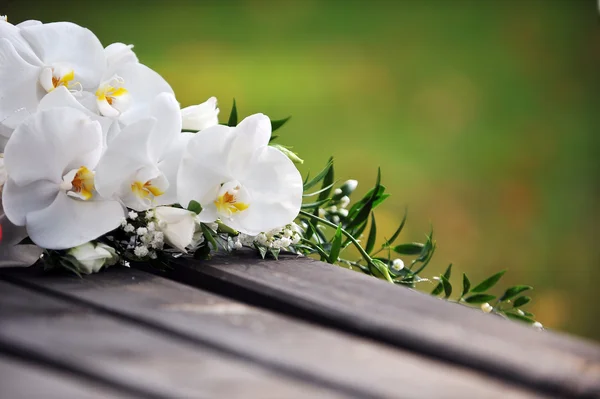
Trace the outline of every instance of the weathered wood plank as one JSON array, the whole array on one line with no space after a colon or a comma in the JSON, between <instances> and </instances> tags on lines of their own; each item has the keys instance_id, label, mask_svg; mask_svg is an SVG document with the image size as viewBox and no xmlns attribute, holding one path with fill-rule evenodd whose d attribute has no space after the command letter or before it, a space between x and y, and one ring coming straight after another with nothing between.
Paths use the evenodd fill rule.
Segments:
<instances>
[{"instance_id":1,"label":"weathered wood plank","mask_svg":"<svg viewBox=\"0 0 600 399\"><path fill-rule=\"evenodd\" d=\"M236 256L216 256L210 261L187 260L166 274L170 278L195 286L202 287L252 303L323 323L389 344L474 369L548 393L574 397L600 397L600 346L551 332L539 332L527 326L440 300L409 289L404 289L364 275L310 259L293 256L282 256L279 261L261 260L254 253L241 252Z\"/></svg>"},{"instance_id":2,"label":"weathered wood plank","mask_svg":"<svg viewBox=\"0 0 600 399\"><path fill-rule=\"evenodd\" d=\"M482 375L477 372L430 360L411 353L296 320L212 294L137 270L114 268L83 279L40 274L32 270L1 271L0 276L52 295L104 310L115 317L124 317L146 328L162 331L172 339L201 344L228 351L270 370L277 370L283 374L336 390L350 397L394 397L417 398L441 396L463 398L466 392L472 397L499 398L528 398L541 396Z\"/></svg>"},{"instance_id":3,"label":"weathered wood plank","mask_svg":"<svg viewBox=\"0 0 600 399\"><path fill-rule=\"evenodd\" d=\"M90 379L86 380L75 378L71 375L50 368L42 367L38 364L31 362L24 362L13 358L0 355L0 397L8 399L29 399L34 398L57 399L75 398L80 399L103 399L107 398L122 399L135 397L123 393L113 387L108 387Z\"/></svg>"},{"instance_id":4,"label":"weathered wood plank","mask_svg":"<svg viewBox=\"0 0 600 399\"><path fill-rule=\"evenodd\" d=\"M59 369L110 385L137 397L150 398L190 397L197 398L280 397L303 398L307 397L330 398L344 397L339 393L307 384L197 343L192 344L171 338L168 334L150 330L132 323L102 314L88 307L75 304L73 300L67 301L55 298L0 281L0 353L8 351L29 359L53 365Z\"/></svg>"}]
</instances>

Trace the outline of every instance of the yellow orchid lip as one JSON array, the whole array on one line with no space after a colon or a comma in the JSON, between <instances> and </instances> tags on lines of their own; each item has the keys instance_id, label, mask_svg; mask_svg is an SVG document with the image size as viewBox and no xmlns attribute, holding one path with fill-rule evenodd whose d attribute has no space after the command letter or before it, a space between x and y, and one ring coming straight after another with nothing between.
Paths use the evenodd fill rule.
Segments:
<instances>
[{"instance_id":1,"label":"yellow orchid lip","mask_svg":"<svg viewBox=\"0 0 600 399\"><path fill-rule=\"evenodd\" d=\"M147 199L151 196L156 197L163 195L164 191L153 185L151 180L144 182L136 181L131 184L131 189L134 193L134 194L143 199Z\"/></svg>"},{"instance_id":2,"label":"yellow orchid lip","mask_svg":"<svg viewBox=\"0 0 600 399\"><path fill-rule=\"evenodd\" d=\"M77 171L70 182L67 181L64 187L70 195L85 201L89 200L93 197L93 193L95 189L94 180L94 172L90 171L86 166L81 166Z\"/></svg>"},{"instance_id":3,"label":"yellow orchid lip","mask_svg":"<svg viewBox=\"0 0 600 399\"><path fill-rule=\"evenodd\" d=\"M61 86L63 86L70 90L81 90L81 85L79 82L75 82L75 70L64 67L47 67L42 70L39 81L42 86L48 93Z\"/></svg>"},{"instance_id":4,"label":"yellow orchid lip","mask_svg":"<svg viewBox=\"0 0 600 399\"><path fill-rule=\"evenodd\" d=\"M238 186L234 191L234 193L227 191L218 197L214 202L218 212L230 216L248 209L249 205L248 203L241 202L237 201L236 194L237 190L239 190Z\"/></svg>"}]
</instances>

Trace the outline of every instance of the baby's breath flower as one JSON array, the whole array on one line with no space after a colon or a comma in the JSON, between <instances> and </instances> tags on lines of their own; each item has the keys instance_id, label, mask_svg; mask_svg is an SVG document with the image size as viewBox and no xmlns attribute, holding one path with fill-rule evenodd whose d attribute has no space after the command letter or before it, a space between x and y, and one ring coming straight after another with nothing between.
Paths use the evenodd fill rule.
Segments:
<instances>
[{"instance_id":1,"label":"baby's breath flower","mask_svg":"<svg viewBox=\"0 0 600 399\"><path fill-rule=\"evenodd\" d=\"M149 252L147 247L142 245L141 246L137 246L134 250L134 255L140 258L142 258L148 255Z\"/></svg>"},{"instance_id":2,"label":"baby's breath flower","mask_svg":"<svg viewBox=\"0 0 600 399\"><path fill-rule=\"evenodd\" d=\"M404 263L401 259L397 258L393 260L392 264L392 268L397 271L399 271L403 269L404 267Z\"/></svg>"},{"instance_id":3,"label":"baby's breath flower","mask_svg":"<svg viewBox=\"0 0 600 399\"><path fill-rule=\"evenodd\" d=\"M235 249L240 249L244 246L243 245L239 238L234 241L233 245Z\"/></svg>"},{"instance_id":4,"label":"baby's breath flower","mask_svg":"<svg viewBox=\"0 0 600 399\"><path fill-rule=\"evenodd\" d=\"M349 204L350 202L350 198L347 196L343 196L340 200L340 205L342 208L346 208Z\"/></svg>"},{"instance_id":5,"label":"baby's breath flower","mask_svg":"<svg viewBox=\"0 0 600 399\"><path fill-rule=\"evenodd\" d=\"M155 215L154 211L152 210L148 210L147 212L146 210L145 218L148 220L150 220L154 219Z\"/></svg>"},{"instance_id":6,"label":"baby's breath flower","mask_svg":"<svg viewBox=\"0 0 600 399\"><path fill-rule=\"evenodd\" d=\"M127 221L126 218L122 218L121 223L121 227L125 227L127 225Z\"/></svg>"},{"instance_id":7,"label":"baby's breath flower","mask_svg":"<svg viewBox=\"0 0 600 399\"><path fill-rule=\"evenodd\" d=\"M147 225L147 227L148 231L152 232L153 231L156 229L156 225L155 222L149 222Z\"/></svg>"},{"instance_id":8,"label":"baby's breath flower","mask_svg":"<svg viewBox=\"0 0 600 399\"><path fill-rule=\"evenodd\" d=\"M135 231L135 227L131 224L128 223L123 229L126 233L131 233Z\"/></svg>"},{"instance_id":9,"label":"baby's breath flower","mask_svg":"<svg viewBox=\"0 0 600 399\"><path fill-rule=\"evenodd\" d=\"M156 259L157 257L157 255L155 251L151 251L149 254L149 257L152 259Z\"/></svg>"},{"instance_id":10,"label":"baby's breath flower","mask_svg":"<svg viewBox=\"0 0 600 399\"><path fill-rule=\"evenodd\" d=\"M292 240L290 238L286 237L282 237L279 241L280 241L282 247L287 248L288 246L292 244Z\"/></svg>"},{"instance_id":11,"label":"baby's breath flower","mask_svg":"<svg viewBox=\"0 0 600 399\"><path fill-rule=\"evenodd\" d=\"M144 227L140 227L136 230L136 234L140 236L142 236L148 233L148 229Z\"/></svg>"},{"instance_id":12,"label":"baby's breath flower","mask_svg":"<svg viewBox=\"0 0 600 399\"><path fill-rule=\"evenodd\" d=\"M481 310L486 313L488 313L492 312L493 308L489 303L483 303L481 306Z\"/></svg>"},{"instance_id":13,"label":"baby's breath flower","mask_svg":"<svg viewBox=\"0 0 600 399\"><path fill-rule=\"evenodd\" d=\"M138 212L137 214L136 212L132 210L132 211L129 212L128 215L131 220L136 220L138 216Z\"/></svg>"}]
</instances>

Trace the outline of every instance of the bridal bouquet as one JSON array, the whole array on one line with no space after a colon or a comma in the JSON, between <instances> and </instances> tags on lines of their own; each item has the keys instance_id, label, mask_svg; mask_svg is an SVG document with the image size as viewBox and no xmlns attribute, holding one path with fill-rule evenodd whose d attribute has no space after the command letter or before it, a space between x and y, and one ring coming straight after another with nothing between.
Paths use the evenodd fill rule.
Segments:
<instances>
[{"instance_id":1,"label":"bridal bouquet","mask_svg":"<svg viewBox=\"0 0 600 399\"><path fill-rule=\"evenodd\" d=\"M388 197L378 172L375 187L352 205L350 198L358 184L353 179L339 184L335 180L332 160L316 177L303 179L294 164L303 161L287 147L274 143L274 132L290 119L272 120L260 113L239 120L235 101L227 123L219 123L217 100L213 97L200 104L181 109L172 89L160 75L139 61L129 44L114 43L104 47L90 30L69 22L45 23L30 20L14 26L3 17L0 22L0 182L2 186L2 264L33 263L42 257L46 267L65 268L77 274L88 274L116 264L125 266L141 261L164 266L178 256L208 257L214 250L231 251L244 247L254 248L262 257L277 257L280 251L313 256L401 285L433 284L432 294L451 298L451 264L443 275L428 279L420 276L432 258L436 245L431 232L424 243L395 244L404 226L406 215L397 230L377 248L377 224L373 210ZM530 286L514 286L497 296L488 293L505 272L500 272L472 287L468 277L463 273L461 294L455 301L480 306L482 310L539 325L523 307L531 298L520 295ZM357 248L356 257L342 255L350 246Z\"/></svg>"}]
</instances>

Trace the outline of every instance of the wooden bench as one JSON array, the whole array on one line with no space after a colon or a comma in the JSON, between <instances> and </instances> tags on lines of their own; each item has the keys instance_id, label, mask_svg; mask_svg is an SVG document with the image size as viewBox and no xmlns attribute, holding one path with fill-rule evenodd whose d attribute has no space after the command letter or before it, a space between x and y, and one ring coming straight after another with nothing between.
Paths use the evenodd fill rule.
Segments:
<instances>
[{"instance_id":1,"label":"wooden bench","mask_svg":"<svg viewBox=\"0 0 600 399\"><path fill-rule=\"evenodd\" d=\"M41 271L41 267L0 269L0 398L342 398L528 398L539 397L600 398L600 347L590 342L547 331L541 331L391 284L314 260L285 255L278 261L258 259L255 254L242 252L234 256L216 256L209 261L184 260L174 269L162 272L144 266L133 268L116 267L84 278Z\"/></svg>"}]
</instances>

